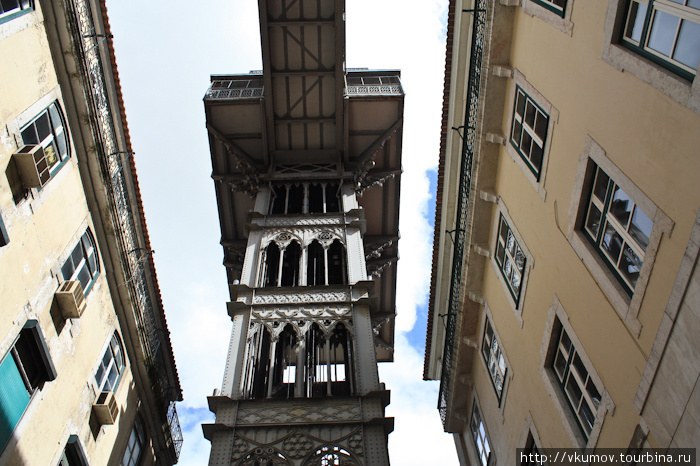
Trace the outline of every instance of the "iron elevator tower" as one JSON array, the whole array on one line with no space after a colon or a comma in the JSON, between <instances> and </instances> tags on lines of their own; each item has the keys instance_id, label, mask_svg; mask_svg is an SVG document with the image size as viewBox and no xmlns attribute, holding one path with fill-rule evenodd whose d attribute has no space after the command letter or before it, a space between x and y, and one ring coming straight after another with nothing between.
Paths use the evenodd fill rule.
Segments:
<instances>
[{"instance_id":1,"label":"iron elevator tower","mask_svg":"<svg viewBox=\"0 0 700 466\"><path fill-rule=\"evenodd\" d=\"M216 422L204 426L204 436L212 442L209 465L388 465L387 437L394 423L383 414L390 396L378 379L377 362L393 360L394 327L403 105L404 97L398 70L345 69L345 2L341 0L258 0L264 71L242 74L213 76L204 100L230 297L227 307L233 325L222 387L208 401Z\"/></svg>"}]
</instances>

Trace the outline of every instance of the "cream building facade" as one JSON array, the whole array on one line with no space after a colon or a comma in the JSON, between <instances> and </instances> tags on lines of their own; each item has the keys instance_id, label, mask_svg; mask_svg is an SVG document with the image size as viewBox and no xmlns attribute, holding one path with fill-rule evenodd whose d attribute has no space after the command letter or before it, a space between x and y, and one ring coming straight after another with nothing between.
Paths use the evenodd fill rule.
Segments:
<instances>
[{"instance_id":1,"label":"cream building facade","mask_svg":"<svg viewBox=\"0 0 700 466\"><path fill-rule=\"evenodd\" d=\"M0 15L0 62L2 90L0 109L0 269L0 463L11 465L151 465L176 464L182 440L175 405L182 396L161 301L138 187L104 2L82 0L48 1L17 0L3 3Z\"/></svg>"},{"instance_id":2,"label":"cream building facade","mask_svg":"<svg viewBox=\"0 0 700 466\"><path fill-rule=\"evenodd\" d=\"M700 5L693 1L469 0L450 2L444 100L430 308L424 378L441 380L439 407L446 431L453 433L461 464L515 464L517 448L652 448L695 447L700 444L700 395L697 384L700 368L700 307L697 272L700 196L698 185L700 130Z\"/></svg>"}]
</instances>

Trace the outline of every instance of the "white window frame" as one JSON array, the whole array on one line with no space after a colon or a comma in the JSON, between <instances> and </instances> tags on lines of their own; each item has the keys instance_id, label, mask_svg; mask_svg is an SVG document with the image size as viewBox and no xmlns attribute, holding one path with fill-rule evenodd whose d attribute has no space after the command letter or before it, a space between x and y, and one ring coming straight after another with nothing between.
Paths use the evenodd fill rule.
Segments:
<instances>
[{"instance_id":1,"label":"white window frame","mask_svg":"<svg viewBox=\"0 0 700 466\"><path fill-rule=\"evenodd\" d=\"M522 8L523 12L530 16L536 17L555 28L572 37L573 29L573 24L571 21L574 0L567 0L564 10L560 13L554 11L548 7L541 3L551 3L551 0L522 0Z\"/></svg>"},{"instance_id":2,"label":"white window frame","mask_svg":"<svg viewBox=\"0 0 700 466\"><path fill-rule=\"evenodd\" d=\"M487 303L483 302L484 314L483 322L481 326L481 340L479 348L481 355L480 359L484 369L489 376L495 393L500 413L503 417L506 396L512 376L511 365L502 344L502 340L495 327L493 316ZM498 343L500 355L506 370L501 374L502 382L502 387L499 395L494 378L494 374L490 365L491 360L490 358L493 354L493 343L489 348L489 361L484 353L486 341L486 334L487 326L491 328L492 334L492 342L494 338ZM496 368L499 368L497 364Z\"/></svg>"},{"instance_id":3,"label":"white window frame","mask_svg":"<svg viewBox=\"0 0 700 466\"><path fill-rule=\"evenodd\" d=\"M494 457L493 445L489 439L488 429L485 424L482 412L476 398L474 398L468 425L468 431L470 435L476 458L481 466L487 466L490 464L496 464ZM474 426L476 413L478 413L478 424L475 431ZM486 459L484 462L484 454L486 453ZM486 447L489 450L486 452Z\"/></svg>"},{"instance_id":4,"label":"white window frame","mask_svg":"<svg viewBox=\"0 0 700 466\"><path fill-rule=\"evenodd\" d=\"M514 69L512 82L510 84L508 100L506 104L508 109L507 116L507 135L505 145L506 151L511 158L520 168L544 202L546 198L545 186L554 131L554 126L558 122L559 112L534 86L527 81L525 76L518 69ZM538 175L534 174L530 166L523 158L519 150L512 145L511 138L513 129L517 92L519 87L539 109L548 116L548 124L544 144L541 165Z\"/></svg>"},{"instance_id":5,"label":"white window frame","mask_svg":"<svg viewBox=\"0 0 700 466\"><path fill-rule=\"evenodd\" d=\"M591 137L587 136L584 151L580 156L569 209L569 222L566 235L571 246L604 292L615 309L633 333L638 336L642 330L638 316L663 234L670 237L674 224L607 156L603 148ZM597 248L593 246L582 230L588 208L586 201L591 189L591 174L593 166L591 161L605 172L645 213L653 221L653 225L639 275L631 297L626 289L618 280L618 276L610 270L606 261Z\"/></svg>"},{"instance_id":6,"label":"white window frame","mask_svg":"<svg viewBox=\"0 0 700 466\"><path fill-rule=\"evenodd\" d=\"M531 269L534 268L534 258L527 247L507 209L500 196L497 205L494 215L492 228L493 234L491 249L491 263L498 279L504 288L504 291L514 313L521 327L523 326L523 321L522 317L525 301L525 297ZM501 216L505 220L515 240L525 256L525 264L521 279L520 288L520 293L517 303L511 291L510 285L506 279L497 258L499 240L500 222Z\"/></svg>"},{"instance_id":7,"label":"white window frame","mask_svg":"<svg viewBox=\"0 0 700 466\"><path fill-rule=\"evenodd\" d=\"M137 413L134 419L133 426L129 436L124 454L121 462L122 466L138 466L146 443L146 430L141 416Z\"/></svg>"},{"instance_id":8,"label":"white window frame","mask_svg":"<svg viewBox=\"0 0 700 466\"><path fill-rule=\"evenodd\" d=\"M588 449L596 446L606 414L614 414L615 405L597 373L594 365L585 352L584 346L578 338L572 327L568 317L557 296L555 294L553 303L550 307L547 315L541 349L540 373L546 389L560 416L564 429L575 447ZM577 416L573 411L567 395L561 386L553 365L556 356L559 343L560 329L565 330L571 342L588 373L591 381L596 387L601 396L601 400L596 412L593 426L587 437L583 434Z\"/></svg>"},{"instance_id":9,"label":"white window frame","mask_svg":"<svg viewBox=\"0 0 700 466\"><path fill-rule=\"evenodd\" d=\"M90 278L87 283L83 288L83 292L86 297L89 294L93 287L100 273L100 261L96 242L90 228L86 228L84 232L77 241L74 247L68 249L70 253L61 255L65 258L60 262L61 272L64 280L74 280L78 281L81 274L86 269ZM73 271L71 275L67 276L63 273L63 269L68 265L68 261L72 261ZM79 260L76 262L72 256L79 252ZM84 246L87 241L88 247Z\"/></svg>"},{"instance_id":10,"label":"white window frame","mask_svg":"<svg viewBox=\"0 0 700 466\"><path fill-rule=\"evenodd\" d=\"M620 44L623 29L627 18L627 0L608 0L608 7L604 27L604 44L602 52L602 60L619 70L630 73L665 95L696 113L700 113L700 68L696 71L694 79L690 82L659 64Z\"/></svg>"},{"instance_id":11,"label":"white window frame","mask_svg":"<svg viewBox=\"0 0 700 466\"><path fill-rule=\"evenodd\" d=\"M96 366L94 372L93 381L95 385L95 389L98 394L104 391L115 393L126 369L127 365L126 356L121 338L115 329L111 334L110 338ZM112 385L108 387L110 371L116 366L117 374ZM115 357L119 353L121 357L121 365L117 365ZM98 380L98 371L102 368L102 374ZM109 360L105 365L105 358L109 355ZM119 350L115 353L115 347Z\"/></svg>"}]
</instances>

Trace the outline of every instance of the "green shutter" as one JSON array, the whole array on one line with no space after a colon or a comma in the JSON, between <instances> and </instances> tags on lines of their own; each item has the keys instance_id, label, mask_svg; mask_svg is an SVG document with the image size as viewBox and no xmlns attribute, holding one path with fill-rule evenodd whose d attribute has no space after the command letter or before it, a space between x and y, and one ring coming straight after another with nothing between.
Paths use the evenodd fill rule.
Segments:
<instances>
[{"instance_id":1,"label":"green shutter","mask_svg":"<svg viewBox=\"0 0 700 466\"><path fill-rule=\"evenodd\" d=\"M5 447L16 425L19 421L29 402L30 397L21 376L14 359L10 353L0 365L0 451Z\"/></svg>"}]
</instances>

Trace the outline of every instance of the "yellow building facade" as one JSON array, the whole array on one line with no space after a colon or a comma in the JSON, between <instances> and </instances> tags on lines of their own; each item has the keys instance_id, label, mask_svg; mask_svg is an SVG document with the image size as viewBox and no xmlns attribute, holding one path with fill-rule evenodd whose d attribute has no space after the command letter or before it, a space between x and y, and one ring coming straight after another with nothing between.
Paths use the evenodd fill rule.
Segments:
<instances>
[{"instance_id":1,"label":"yellow building facade","mask_svg":"<svg viewBox=\"0 0 700 466\"><path fill-rule=\"evenodd\" d=\"M174 404L182 396L157 283L130 146L104 2L74 0L56 1L3 2L0 14L0 61L2 92L0 107L0 292L0 463L10 465L175 464L182 440Z\"/></svg>"},{"instance_id":2,"label":"yellow building facade","mask_svg":"<svg viewBox=\"0 0 700 466\"><path fill-rule=\"evenodd\" d=\"M700 372L700 305L697 273L700 191L696 178L700 167L700 80L696 78L700 53L700 6L693 2L599 0L450 1L441 148L430 307L424 378L441 380L439 407L446 431L454 433L461 464L515 464L517 448L652 448L695 447L700 444L700 393L696 387Z\"/></svg>"}]
</instances>

